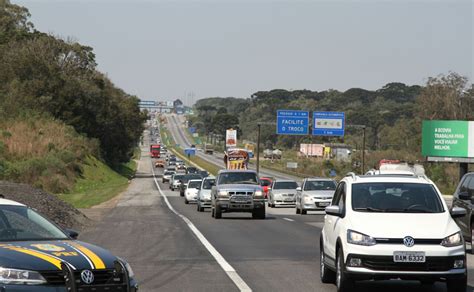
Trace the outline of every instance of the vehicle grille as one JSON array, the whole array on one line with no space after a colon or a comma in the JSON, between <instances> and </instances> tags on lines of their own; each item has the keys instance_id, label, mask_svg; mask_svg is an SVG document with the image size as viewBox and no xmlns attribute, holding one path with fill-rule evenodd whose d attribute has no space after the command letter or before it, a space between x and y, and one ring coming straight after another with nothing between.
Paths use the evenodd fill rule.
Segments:
<instances>
[{"instance_id":1,"label":"vehicle grille","mask_svg":"<svg viewBox=\"0 0 474 292\"><path fill-rule=\"evenodd\" d=\"M230 197L230 201L233 203L251 203L252 201L252 196L242 195L234 195Z\"/></svg>"},{"instance_id":2,"label":"vehicle grille","mask_svg":"<svg viewBox=\"0 0 474 292\"><path fill-rule=\"evenodd\" d=\"M292 197L296 195L294 194L281 194L281 196L286 197Z\"/></svg>"},{"instance_id":3,"label":"vehicle grille","mask_svg":"<svg viewBox=\"0 0 474 292\"><path fill-rule=\"evenodd\" d=\"M331 198L333 197L326 196L324 197L314 197L314 199L325 200L333 199Z\"/></svg>"},{"instance_id":4,"label":"vehicle grille","mask_svg":"<svg viewBox=\"0 0 474 292\"><path fill-rule=\"evenodd\" d=\"M366 256L356 255L358 256L349 255L352 257L362 258L362 266L369 269L379 271L443 271L447 271L453 269L454 261L460 259L464 259L464 256L450 257L426 257L426 263L402 263L394 262L392 256Z\"/></svg>"},{"instance_id":5,"label":"vehicle grille","mask_svg":"<svg viewBox=\"0 0 474 292\"><path fill-rule=\"evenodd\" d=\"M82 283L80 275L81 271L74 271L74 277L76 281L76 285L79 287L92 287L104 285L106 287L111 284L112 287L119 286L123 285L123 276L115 273L113 269L111 270L92 270L94 276L94 280L93 284L89 285ZM41 274L46 280L50 285L59 286L65 286L65 281L64 276L62 271L42 271ZM81 291L89 291L87 290L78 290ZM103 290L106 291L114 291L112 290ZM122 291L121 289L116 291ZM101 291L100 289L96 291Z\"/></svg>"},{"instance_id":6,"label":"vehicle grille","mask_svg":"<svg viewBox=\"0 0 474 292\"><path fill-rule=\"evenodd\" d=\"M398 244L403 245L403 238L376 238L376 243L379 244ZM442 239L414 239L414 241L415 245L419 245L423 244L424 245L440 245L442 241Z\"/></svg>"},{"instance_id":7,"label":"vehicle grille","mask_svg":"<svg viewBox=\"0 0 474 292\"><path fill-rule=\"evenodd\" d=\"M252 196L253 194L253 192L249 192L235 191L230 191L228 192L230 196L238 195L239 196Z\"/></svg>"}]
</instances>

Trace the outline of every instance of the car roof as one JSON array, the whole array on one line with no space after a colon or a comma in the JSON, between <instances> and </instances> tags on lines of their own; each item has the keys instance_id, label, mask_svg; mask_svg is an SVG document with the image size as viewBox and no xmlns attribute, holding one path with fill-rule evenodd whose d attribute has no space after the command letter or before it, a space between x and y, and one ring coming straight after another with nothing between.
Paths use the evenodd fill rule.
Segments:
<instances>
[{"instance_id":1,"label":"car roof","mask_svg":"<svg viewBox=\"0 0 474 292\"><path fill-rule=\"evenodd\" d=\"M15 201L2 198L0 198L0 205L17 206L22 206L26 207L27 206L23 204Z\"/></svg>"},{"instance_id":2,"label":"car roof","mask_svg":"<svg viewBox=\"0 0 474 292\"><path fill-rule=\"evenodd\" d=\"M393 183L410 183L431 184L435 184L425 176L408 175L402 174L389 174L381 175L371 175L351 176L347 176L343 179L351 181L352 184L361 183L380 182Z\"/></svg>"},{"instance_id":3,"label":"car roof","mask_svg":"<svg viewBox=\"0 0 474 292\"><path fill-rule=\"evenodd\" d=\"M307 181L333 181L335 180L331 178L321 177L309 177L311 178L306 178Z\"/></svg>"}]
</instances>

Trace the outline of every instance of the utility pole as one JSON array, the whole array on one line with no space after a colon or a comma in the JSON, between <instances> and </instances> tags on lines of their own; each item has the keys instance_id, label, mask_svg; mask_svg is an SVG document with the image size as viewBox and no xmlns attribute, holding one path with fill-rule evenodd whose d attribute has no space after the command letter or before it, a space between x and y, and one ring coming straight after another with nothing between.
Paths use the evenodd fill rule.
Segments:
<instances>
[{"instance_id":1,"label":"utility pole","mask_svg":"<svg viewBox=\"0 0 474 292\"><path fill-rule=\"evenodd\" d=\"M365 172L365 145L366 131L366 127L365 125L362 127L363 131L363 139L362 156L362 174L361 172L362 176Z\"/></svg>"},{"instance_id":2,"label":"utility pole","mask_svg":"<svg viewBox=\"0 0 474 292\"><path fill-rule=\"evenodd\" d=\"M257 138L257 147L256 160L257 160L256 164L256 168L257 176L259 175L259 170L260 152L260 141L261 125L259 124L257 124L258 135Z\"/></svg>"}]
</instances>

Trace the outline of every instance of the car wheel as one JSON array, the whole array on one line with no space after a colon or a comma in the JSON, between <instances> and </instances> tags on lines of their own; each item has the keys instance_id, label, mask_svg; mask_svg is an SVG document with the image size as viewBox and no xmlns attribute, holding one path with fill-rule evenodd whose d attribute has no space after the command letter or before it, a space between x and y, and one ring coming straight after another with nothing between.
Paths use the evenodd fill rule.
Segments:
<instances>
[{"instance_id":1,"label":"car wheel","mask_svg":"<svg viewBox=\"0 0 474 292\"><path fill-rule=\"evenodd\" d=\"M265 219L266 215L265 214L265 208L259 208L261 209L256 209L252 210L252 218L255 219Z\"/></svg>"},{"instance_id":2,"label":"car wheel","mask_svg":"<svg viewBox=\"0 0 474 292\"><path fill-rule=\"evenodd\" d=\"M215 213L214 215L215 219L221 219L222 217L222 211L219 205L216 205L215 208Z\"/></svg>"},{"instance_id":3,"label":"car wheel","mask_svg":"<svg viewBox=\"0 0 474 292\"><path fill-rule=\"evenodd\" d=\"M321 241L320 254L320 276L322 283L334 283L335 281L336 275L333 271L328 268L324 262L325 258L323 244Z\"/></svg>"},{"instance_id":4,"label":"car wheel","mask_svg":"<svg viewBox=\"0 0 474 292\"><path fill-rule=\"evenodd\" d=\"M211 217L214 217L215 216L215 212L213 207L211 207Z\"/></svg>"},{"instance_id":5,"label":"car wheel","mask_svg":"<svg viewBox=\"0 0 474 292\"><path fill-rule=\"evenodd\" d=\"M307 214L307 210L301 209L301 213L302 215L306 215Z\"/></svg>"},{"instance_id":6,"label":"car wheel","mask_svg":"<svg viewBox=\"0 0 474 292\"><path fill-rule=\"evenodd\" d=\"M297 206L296 209L296 214L300 214L300 210Z\"/></svg>"},{"instance_id":7,"label":"car wheel","mask_svg":"<svg viewBox=\"0 0 474 292\"><path fill-rule=\"evenodd\" d=\"M185 194L180 192L180 196L183 197L184 195Z\"/></svg>"},{"instance_id":8,"label":"car wheel","mask_svg":"<svg viewBox=\"0 0 474 292\"><path fill-rule=\"evenodd\" d=\"M273 202L271 206L273 208L275 208L276 206Z\"/></svg>"},{"instance_id":9,"label":"car wheel","mask_svg":"<svg viewBox=\"0 0 474 292\"><path fill-rule=\"evenodd\" d=\"M352 291L354 284L353 286L353 281L349 278L347 274L344 270L344 261L342 249L339 249L337 254L336 265L337 265L336 270L336 281L337 291L339 292L343 292Z\"/></svg>"},{"instance_id":10,"label":"car wheel","mask_svg":"<svg viewBox=\"0 0 474 292\"><path fill-rule=\"evenodd\" d=\"M461 278L448 279L446 283L448 292L462 292L467 291L467 275L465 275Z\"/></svg>"},{"instance_id":11,"label":"car wheel","mask_svg":"<svg viewBox=\"0 0 474 292\"><path fill-rule=\"evenodd\" d=\"M184 203L185 201L185 204L189 204L189 202L185 197Z\"/></svg>"}]
</instances>

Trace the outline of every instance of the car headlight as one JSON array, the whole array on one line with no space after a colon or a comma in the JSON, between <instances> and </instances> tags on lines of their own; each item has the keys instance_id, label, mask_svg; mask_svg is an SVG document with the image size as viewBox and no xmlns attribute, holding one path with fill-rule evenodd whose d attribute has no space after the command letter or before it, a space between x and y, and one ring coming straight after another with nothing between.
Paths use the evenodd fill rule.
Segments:
<instances>
[{"instance_id":1,"label":"car headlight","mask_svg":"<svg viewBox=\"0 0 474 292\"><path fill-rule=\"evenodd\" d=\"M31 285L35 285L46 284L47 282L43 276L39 273L34 271L5 268L0 267L0 284L12 284Z\"/></svg>"},{"instance_id":2,"label":"car headlight","mask_svg":"<svg viewBox=\"0 0 474 292\"><path fill-rule=\"evenodd\" d=\"M119 257L117 257L124 265L127 271L129 278L133 278L134 277L134 273L129 263L123 259Z\"/></svg>"},{"instance_id":3,"label":"car headlight","mask_svg":"<svg viewBox=\"0 0 474 292\"><path fill-rule=\"evenodd\" d=\"M366 246L372 246L376 244L376 240L372 237L352 230L348 230L347 233L347 242L351 244L361 245Z\"/></svg>"},{"instance_id":4,"label":"car headlight","mask_svg":"<svg viewBox=\"0 0 474 292\"><path fill-rule=\"evenodd\" d=\"M218 193L218 197L221 198L227 198L229 196L227 191L219 191Z\"/></svg>"},{"instance_id":5,"label":"car headlight","mask_svg":"<svg viewBox=\"0 0 474 292\"><path fill-rule=\"evenodd\" d=\"M303 199L305 204L306 203L307 204L312 203L312 197L308 196L304 196Z\"/></svg>"},{"instance_id":6,"label":"car headlight","mask_svg":"<svg viewBox=\"0 0 474 292\"><path fill-rule=\"evenodd\" d=\"M255 191L254 196L256 198L262 198L263 196L263 192L259 190L257 191Z\"/></svg>"},{"instance_id":7,"label":"car headlight","mask_svg":"<svg viewBox=\"0 0 474 292\"><path fill-rule=\"evenodd\" d=\"M449 247L458 246L463 244L463 238L460 232L458 232L444 238L441 243L442 246Z\"/></svg>"}]
</instances>

